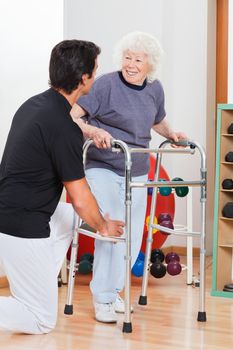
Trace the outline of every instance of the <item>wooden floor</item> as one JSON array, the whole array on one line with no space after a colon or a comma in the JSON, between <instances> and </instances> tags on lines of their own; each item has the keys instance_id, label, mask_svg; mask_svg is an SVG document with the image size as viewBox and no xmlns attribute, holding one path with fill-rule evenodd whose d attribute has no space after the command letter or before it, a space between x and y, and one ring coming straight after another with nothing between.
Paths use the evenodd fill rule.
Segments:
<instances>
[{"instance_id":1,"label":"wooden floor","mask_svg":"<svg viewBox=\"0 0 233 350\"><path fill-rule=\"evenodd\" d=\"M134 309L133 320L133 334L122 334L123 315L120 315L118 324L110 325L99 323L94 320L91 297L88 286L90 276L81 276L75 290L74 316L65 316L63 312L66 296L67 286L62 286L59 290L59 316L56 329L52 333L45 335L23 335L0 332L0 349L9 350L74 350L79 349L100 350L104 349L115 350L123 349L128 350L158 350L170 349L174 350L205 349L218 350L233 349L233 299L214 297L210 296L211 282L211 259L207 260L207 280L206 301L207 323L196 322L198 306L199 289L186 285L185 271L177 277L165 276L162 280L157 280L150 276L148 295L148 306L139 306L137 302L140 291L140 283L141 279L133 278L132 297ZM0 295L8 295L8 288L0 289ZM198 261L195 262L194 274L198 275Z\"/></svg>"}]
</instances>

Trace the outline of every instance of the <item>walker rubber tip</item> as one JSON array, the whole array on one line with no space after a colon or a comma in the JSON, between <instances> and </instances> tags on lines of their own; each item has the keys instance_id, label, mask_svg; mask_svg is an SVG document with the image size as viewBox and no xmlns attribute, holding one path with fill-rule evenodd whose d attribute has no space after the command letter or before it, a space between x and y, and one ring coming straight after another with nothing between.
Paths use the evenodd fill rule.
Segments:
<instances>
[{"instance_id":1,"label":"walker rubber tip","mask_svg":"<svg viewBox=\"0 0 233 350\"><path fill-rule=\"evenodd\" d=\"M73 314L73 305L67 305L66 303L64 310L64 314L71 315Z\"/></svg>"},{"instance_id":2,"label":"walker rubber tip","mask_svg":"<svg viewBox=\"0 0 233 350\"><path fill-rule=\"evenodd\" d=\"M124 322L123 325L123 327L122 332L127 333L132 333L132 323L131 322L129 323Z\"/></svg>"},{"instance_id":3,"label":"walker rubber tip","mask_svg":"<svg viewBox=\"0 0 233 350\"><path fill-rule=\"evenodd\" d=\"M202 322L206 322L207 320L206 316L206 312L198 312L198 314L197 321Z\"/></svg>"},{"instance_id":4,"label":"walker rubber tip","mask_svg":"<svg viewBox=\"0 0 233 350\"><path fill-rule=\"evenodd\" d=\"M140 296L139 299L138 304L141 305L147 305L147 296Z\"/></svg>"}]
</instances>

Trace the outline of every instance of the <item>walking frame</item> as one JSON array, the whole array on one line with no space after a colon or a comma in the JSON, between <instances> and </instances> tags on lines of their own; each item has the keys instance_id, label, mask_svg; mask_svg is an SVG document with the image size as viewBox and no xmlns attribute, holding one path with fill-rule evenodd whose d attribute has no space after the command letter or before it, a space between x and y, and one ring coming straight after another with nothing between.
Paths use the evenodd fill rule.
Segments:
<instances>
[{"instance_id":1,"label":"walking frame","mask_svg":"<svg viewBox=\"0 0 233 350\"><path fill-rule=\"evenodd\" d=\"M77 270L77 266L76 262L78 250L78 238L80 233L98 239L111 242L125 242L126 249L125 252L125 291L124 295L125 301L125 311L122 331L128 333L132 333L131 310L131 216L132 194L132 188L153 187L153 191L150 212L150 216L146 246L144 269L142 283L141 293L138 303L141 305L147 305L147 292L149 273L151 263L150 258L152 248L153 238L152 232L154 228L170 234L178 235L187 237L187 242L190 237L200 237L200 270L199 309L197 317L197 321L206 322L205 299L205 257L206 253L205 244L206 197L206 181L207 177L206 160L205 152L202 146L193 141L185 140L175 143L168 140L164 141L158 148L129 148L126 143L120 140L112 140L112 152L123 152L125 156L125 238L119 237L104 237L95 232L78 218L74 211L73 224L73 237L70 261L68 285L67 300L64 311L65 314L73 314L73 303L72 305L75 276ZM182 186L200 187L200 219L201 223L200 232L192 232L166 228L157 224L152 223L156 209L158 187L184 187ZM159 181L159 174L162 158L162 154L168 153L187 154L193 155L197 149L199 151L201 160L200 173L200 179L196 181ZM131 170L132 165L131 156L132 153L156 153L156 164L154 181L140 182L132 181ZM83 155L85 164L88 148L94 142L91 140L87 140L84 145L84 151ZM165 148L172 144L186 147L184 148Z\"/></svg>"}]
</instances>

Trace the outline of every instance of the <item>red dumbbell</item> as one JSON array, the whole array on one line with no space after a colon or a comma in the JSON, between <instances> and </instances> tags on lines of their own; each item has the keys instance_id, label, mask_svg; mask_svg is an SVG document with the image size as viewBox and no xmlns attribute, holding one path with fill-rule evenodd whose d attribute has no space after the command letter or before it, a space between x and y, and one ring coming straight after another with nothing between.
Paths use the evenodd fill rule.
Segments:
<instances>
[{"instance_id":1,"label":"red dumbbell","mask_svg":"<svg viewBox=\"0 0 233 350\"><path fill-rule=\"evenodd\" d=\"M174 252L171 252L167 254L165 258L165 262L167 263L167 270L168 274L169 274L173 276L180 274L182 270L182 267L180 263L180 258L178 254Z\"/></svg>"}]
</instances>

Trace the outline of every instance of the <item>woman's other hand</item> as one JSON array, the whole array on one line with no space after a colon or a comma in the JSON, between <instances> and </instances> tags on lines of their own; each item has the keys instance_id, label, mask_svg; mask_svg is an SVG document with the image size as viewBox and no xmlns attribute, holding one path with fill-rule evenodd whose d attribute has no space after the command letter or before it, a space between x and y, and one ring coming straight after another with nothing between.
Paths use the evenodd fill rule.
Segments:
<instances>
[{"instance_id":1,"label":"woman's other hand","mask_svg":"<svg viewBox=\"0 0 233 350\"><path fill-rule=\"evenodd\" d=\"M188 140L188 136L183 132L171 132L171 134L169 136L169 140L173 141L174 142L178 142L184 140ZM171 144L171 147L176 148L185 147L187 146L181 145Z\"/></svg>"}]
</instances>

